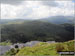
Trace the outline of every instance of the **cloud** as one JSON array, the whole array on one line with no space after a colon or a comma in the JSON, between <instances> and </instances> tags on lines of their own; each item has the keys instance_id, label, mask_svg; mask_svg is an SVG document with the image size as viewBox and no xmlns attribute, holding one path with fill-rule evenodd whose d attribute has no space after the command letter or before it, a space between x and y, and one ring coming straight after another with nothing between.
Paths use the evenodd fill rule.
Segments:
<instances>
[{"instance_id":1,"label":"cloud","mask_svg":"<svg viewBox=\"0 0 75 56\"><path fill-rule=\"evenodd\" d=\"M36 19L45 18L52 16L73 16L74 14L74 3L71 1L51 1L51 4L50 2L49 4L50 0L49 2L47 1L24 1L22 2L21 0L20 4L18 3L20 5L16 5L16 2L14 6L13 4L15 3L12 4L10 1L10 4L5 3L1 3L1 18L4 19L15 19L19 18L30 19L28 18L32 19ZM16 1L18 0L14 0ZM13 2L14 2L14 1L13 0ZM56 4L58 5L55 5Z\"/></svg>"},{"instance_id":2,"label":"cloud","mask_svg":"<svg viewBox=\"0 0 75 56\"><path fill-rule=\"evenodd\" d=\"M59 6L57 5L59 4L54 1L49 0L45 1L41 1L42 4L46 6L50 6L54 7Z\"/></svg>"},{"instance_id":3,"label":"cloud","mask_svg":"<svg viewBox=\"0 0 75 56\"><path fill-rule=\"evenodd\" d=\"M24 1L26 0L0 0L0 3L5 4L7 4L18 5Z\"/></svg>"}]
</instances>

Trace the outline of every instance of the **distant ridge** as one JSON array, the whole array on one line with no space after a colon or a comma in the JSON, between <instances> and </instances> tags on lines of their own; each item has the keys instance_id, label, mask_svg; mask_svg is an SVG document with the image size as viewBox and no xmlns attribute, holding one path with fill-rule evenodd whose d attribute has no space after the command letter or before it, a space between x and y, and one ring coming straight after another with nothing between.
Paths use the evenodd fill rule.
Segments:
<instances>
[{"instance_id":1,"label":"distant ridge","mask_svg":"<svg viewBox=\"0 0 75 56\"><path fill-rule=\"evenodd\" d=\"M74 17L72 16L55 16L51 17L42 19L40 19L40 21L44 21L53 23L57 24L70 23L74 23Z\"/></svg>"}]
</instances>

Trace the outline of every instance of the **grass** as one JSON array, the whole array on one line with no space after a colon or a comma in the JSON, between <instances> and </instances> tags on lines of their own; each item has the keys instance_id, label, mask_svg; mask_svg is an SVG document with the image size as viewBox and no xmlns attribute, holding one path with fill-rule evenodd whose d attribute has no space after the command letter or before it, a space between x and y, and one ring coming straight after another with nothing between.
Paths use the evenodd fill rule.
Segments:
<instances>
[{"instance_id":1,"label":"grass","mask_svg":"<svg viewBox=\"0 0 75 56\"><path fill-rule=\"evenodd\" d=\"M74 48L74 43L75 41L73 40L66 42L61 43L63 42L57 43L47 43L43 42L39 43L32 47L24 47L19 50L20 51L14 54L16 56L23 56L28 55L33 56L33 55L37 56L40 55L38 56L47 55L52 55L50 56L54 55L58 55L56 56L61 55L57 52L62 51L75 51ZM10 51L7 53L10 54L12 52ZM14 52L13 51L13 53L14 53Z\"/></svg>"},{"instance_id":2,"label":"grass","mask_svg":"<svg viewBox=\"0 0 75 56\"><path fill-rule=\"evenodd\" d=\"M11 44L13 43L7 42L0 42L0 46L12 45Z\"/></svg>"},{"instance_id":3,"label":"grass","mask_svg":"<svg viewBox=\"0 0 75 56\"><path fill-rule=\"evenodd\" d=\"M74 51L74 43L75 41L71 40L73 41L70 41L62 43L56 43L52 44L48 43L44 43L42 42L32 47L25 47L20 50L16 55L16 56L21 55L59 55L58 51Z\"/></svg>"}]
</instances>

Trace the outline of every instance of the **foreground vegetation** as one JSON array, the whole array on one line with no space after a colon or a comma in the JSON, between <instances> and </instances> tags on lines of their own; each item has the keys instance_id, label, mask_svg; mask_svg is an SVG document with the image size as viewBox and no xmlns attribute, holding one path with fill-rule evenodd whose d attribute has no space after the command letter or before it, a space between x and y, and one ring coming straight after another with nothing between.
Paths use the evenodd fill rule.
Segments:
<instances>
[{"instance_id":1,"label":"foreground vegetation","mask_svg":"<svg viewBox=\"0 0 75 56\"><path fill-rule=\"evenodd\" d=\"M13 49L6 53L5 55L9 55L10 56L12 55L19 56L32 55L59 55L59 53L57 52L62 51L75 51L74 46L74 44L75 40L70 40L72 41L65 42L61 43L63 42L55 43L51 43L41 42L32 47L24 47L20 49Z\"/></svg>"},{"instance_id":2,"label":"foreground vegetation","mask_svg":"<svg viewBox=\"0 0 75 56\"><path fill-rule=\"evenodd\" d=\"M13 44L10 42L5 42L7 41L3 42L0 42L0 46L5 46Z\"/></svg>"}]
</instances>

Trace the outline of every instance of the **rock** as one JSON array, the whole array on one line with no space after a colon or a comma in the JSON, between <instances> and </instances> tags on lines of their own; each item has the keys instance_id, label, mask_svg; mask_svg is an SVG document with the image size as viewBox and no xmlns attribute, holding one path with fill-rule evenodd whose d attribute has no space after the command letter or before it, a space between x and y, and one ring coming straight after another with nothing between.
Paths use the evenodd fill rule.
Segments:
<instances>
[{"instance_id":1,"label":"rock","mask_svg":"<svg viewBox=\"0 0 75 56\"><path fill-rule=\"evenodd\" d=\"M45 43L55 43L55 41L48 41Z\"/></svg>"},{"instance_id":2,"label":"rock","mask_svg":"<svg viewBox=\"0 0 75 56\"><path fill-rule=\"evenodd\" d=\"M31 47L38 43L40 43L40 41L29 41L31 42L27 42L24 46L28 46Z\"/></svg>"},{"instance_id":3,"label":"rock","mask_svg":"<svg viewBox=\"0 0 75 56\"><path fill-rule=\"evenodd\" d=\"M9 46L0 46L0 55L2 55L11 49L11 47Z\"/></svg>"}]
</instances>

